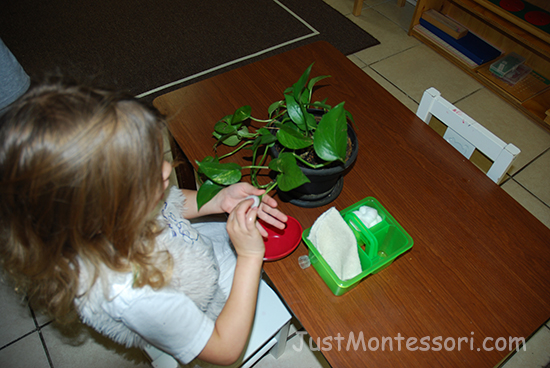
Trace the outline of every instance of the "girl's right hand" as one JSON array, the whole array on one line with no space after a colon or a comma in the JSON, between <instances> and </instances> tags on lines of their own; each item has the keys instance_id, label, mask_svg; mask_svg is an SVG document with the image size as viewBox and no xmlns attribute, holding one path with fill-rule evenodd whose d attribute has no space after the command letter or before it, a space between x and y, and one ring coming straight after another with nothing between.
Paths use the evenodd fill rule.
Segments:
<instances>
[{"instance_id":1,"label":"girl's right hand","mask_svg":"<svg viewBox=\"0 0 550 368\"><path fill-rule=\"evenodd\" d=\"M258 257L263 259L265 252L265 246L262 236L256 226L258 208L251 208L254 202L254 199L248 199L240 202L231 212L228 218L227 225L227 230L238 256L251 257Z\"/></svg>"}]
</instances>

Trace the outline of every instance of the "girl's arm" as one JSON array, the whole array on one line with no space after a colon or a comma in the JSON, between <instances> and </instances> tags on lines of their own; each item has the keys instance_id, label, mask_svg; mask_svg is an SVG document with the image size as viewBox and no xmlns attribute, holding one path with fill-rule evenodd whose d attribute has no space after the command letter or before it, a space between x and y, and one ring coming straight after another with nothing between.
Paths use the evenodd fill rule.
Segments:
<instances>
[{"instance_id":1,"label":"girl's arm","mask_svg":"<svg viewBox=\"0 0 550 368\"><path fill-rule=\"evenodd\" d=\"M227 187L222 190L211 200L198 210L196 200L197 192L192 190L181 189L186 198L184 217L190 219L211 214L226 213L231 213L236 206L247 197L252 195L259 196L265 193L265 190L258 189L248 183L242 182ZM277 209L277 201L266 194L262 198L258 213L258 217L264 221L280 229L284 229L288 217ZM262 228L260 224L256 224L262 236L267 236L266 230Z\"/></svg>"},{"instance_id":2,"label":"girl's arm","mask_svg":"<svg viewBox=\"0 0 550 368\"><path fill-rule=\"evenodd\" d=\"M227 229L237 254L237 262L231 291L227 301L216 321L213 333L204 349L199 355L199 359L215 364L228 365L234 363L240 356L248 339L254 317L258 290L265 248L261 235L255 225L258 208L250 208L254 200L250 199L237 205L228 217Z\"/></svg>"}]
</instances>

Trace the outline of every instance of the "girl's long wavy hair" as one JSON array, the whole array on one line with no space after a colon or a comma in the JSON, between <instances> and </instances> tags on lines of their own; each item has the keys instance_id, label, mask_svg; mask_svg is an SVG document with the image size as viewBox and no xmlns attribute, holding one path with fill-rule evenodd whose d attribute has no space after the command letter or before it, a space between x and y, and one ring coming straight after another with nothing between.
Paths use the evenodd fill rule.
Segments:
<instances>
[{"instance_id":1,"label":"girl's long wavy hair","mask_svg":"<svg viewBox=\"0 0 550 368\"><path fill-rule=\"evenodd\" d=\"M171 258L166 254L160 256L154 252L154 240L160 229L152 212L163 191L162 169L163 153L162 122L156 115L132 98L86 87L51 84L32 89L0 118L0 261L4 270L12 277L18 289L26 293L33 307L38 307L57 320L66 321L75 317L73 302L78 293L79 257L93 265L95 269L94 281L98 276L101 263L115 271L134 271L135 287L150 285L156 289L168 283Z\"/></svg>"}]
</instances>

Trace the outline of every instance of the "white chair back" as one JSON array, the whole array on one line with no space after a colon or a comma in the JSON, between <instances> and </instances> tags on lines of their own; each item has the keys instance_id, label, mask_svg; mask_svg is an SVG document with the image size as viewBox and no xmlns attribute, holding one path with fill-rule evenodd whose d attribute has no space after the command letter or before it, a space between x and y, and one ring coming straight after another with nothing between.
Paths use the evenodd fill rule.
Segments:
<instances>
[{"instance_id":1,"label":"white chair back","mask_svg":"<svg viewBox=\"0 0 550 368\"><path fill-rule=\"evenodd\" d=\"M416 114L421 119L429 125L431 117L434 116L448 127L443 137L449 143L465 156L469 160L476 148L493 162L487 174L488 177L498 184L507 172L515 159L521 151L516 146L511 143L506 143L442 97L439 91L432 87L426 90L424 93Z\"/></svg>"}]
</instances>

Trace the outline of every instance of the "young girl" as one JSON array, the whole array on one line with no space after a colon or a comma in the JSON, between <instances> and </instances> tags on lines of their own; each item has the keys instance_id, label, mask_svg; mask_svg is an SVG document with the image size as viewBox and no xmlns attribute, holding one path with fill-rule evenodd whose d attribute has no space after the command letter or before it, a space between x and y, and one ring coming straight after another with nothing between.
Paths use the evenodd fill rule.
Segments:
<instances>
[{"instance_id":1,"label":"young girl","mask_svg":"<svg viewBox=\"0 0 550 368\"><path fill-rule=\"evenodd\" d=\"M34 307L40 307L57 320L63 320L76 312L84 322L118 342L130 346L154 345L185 364L196 357L215 364L230 364L238 358L244 347L253 321L259 281L265 248L262 237L267 233L256 221L257 216L282 229L287 217L276 209L277 202L266 195L258 208L253 208L249 195L260 195L264 192L242 182L225 189L198 211L196 204L196 192L172 188L166 191L172 166L163 160L163 141L160 121L153 113L131 98L77 86L46 85L32 89L9 109L0 122L0 243L0 257L3 269L14 279L18 288L26 293ZM230 213L226 223L212 222L191 224L189 219L215 213Z\"/></svg>"}]
</instances>

